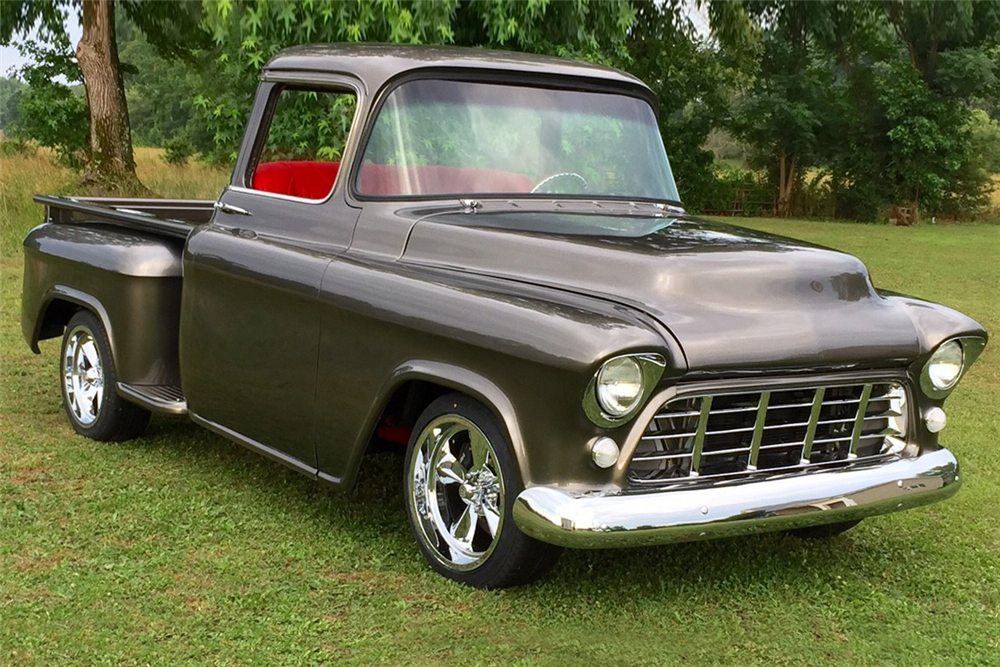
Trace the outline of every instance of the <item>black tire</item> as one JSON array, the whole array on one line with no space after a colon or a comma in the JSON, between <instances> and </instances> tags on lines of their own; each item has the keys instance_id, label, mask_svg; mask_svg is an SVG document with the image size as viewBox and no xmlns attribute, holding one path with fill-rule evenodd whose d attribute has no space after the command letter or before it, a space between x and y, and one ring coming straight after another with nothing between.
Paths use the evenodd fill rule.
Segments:
<instances>
[{"instance_id":1,"label":"black tire","mask_svg":"<svg viewBox=\"0 0 1000 667\"><path fill-rule=\"evenodd\" d=\"M795 529L788 531L789 534L795 537L803 539L828 539L834 537L847 531L858 525L862 519L857 520L813 526Z\"/></svg>"},{"instance_id":2,"label":"black tire","mask_svg":"<svg viewBox=\"0 0 1000 667\"><path fill-rule=\"evenodd\" d=\"M522 488L517 464L504 431L489 409L463 394L453 393L438 398L424 410L414 427L408 446L404 471L404 484L407 514L414 537L423 555L434 570L448 578L476 588L497 589L527 584L545 575L557 560L563 549L528 537L518 529L512 518L513 502ZM436 484L435 501L427 502L427 491L423 493L423 510L417 509L420 504L418 488L429 489L430 485L417 479L423 469L426 481L431 465L416 465L426 462L431 440L421 434L433 424L453 424L456 419L461 423L470 423L484 435L490 447L489 465L475 466L472 451L471 434L464 442L461 430L444 445L451 454L457 446L460 453L456 460L460 466L464 456L469 463L464 483L450 481ZM438 515L453 514L447 507L454 506L458 515L465 511L476 517L472 522L474 535L467 546L488 544L479 560L459 567L450 562L466 555L452 550L432 517L431 504L438 508ZM492 527L486 517L488 511L493 518L500 516L499 526L491 537ZM477 484L481 493L462 500L462 494L469 496L468 488ZM498 488L503 498L502 509L497 495L491 495L483 490ZM477 499L481 500L482 515L475 514ZM502 480L502 486L489 479ZM433 441L440 444L444 438L437 438ZM439 445L434 451L445 451Z\"/></svg>"},{"instance_id":3,"label":"black tire","mask_svg":"<svg viewBox=\"0 0 1000 667\"><path fill-rule=\"evenodd\" d=\"M99 318L89 311L81 310L73 315L66 327L61 348L59 375L64 409L71 425L77 433L97 441L123 441L135 438L142 434L150 420L151 412L123 399L117 392L117 375L107 333ZM83 392L77 398L78 402L74 403L73 377L85 377L75 370L86 364L88 371L96 366L93 377L100 377L100 384L88 383L87 398L82 398ZM80 364L74 365L74 356L70 349L86 346L92 341L94 350L88 347L91 357L96 348L97 364L89 363L88 359L82 357Z\"/></svg>"}]
</instances>

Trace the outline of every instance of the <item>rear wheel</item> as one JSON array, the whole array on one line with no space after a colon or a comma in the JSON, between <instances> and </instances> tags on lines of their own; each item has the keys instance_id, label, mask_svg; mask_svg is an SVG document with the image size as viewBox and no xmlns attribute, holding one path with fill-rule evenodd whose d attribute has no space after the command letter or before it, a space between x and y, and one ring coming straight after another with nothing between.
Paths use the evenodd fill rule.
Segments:
<instances>
[{"instance_id":1,"label":"rear wheel","mask_svg":"<svg viewBox=\"0 0 1000 667\"><path fill-rule=\"evenodd\" d=\"M69 321L63 339L60 358L60 372L64 407L70 424L80 434L98 441L120 441L139 437L150 420L150 412L124 400L116 392L117 378L108 337L100 320L90 311L78 311Z\"/></svg>"},{"instance_id":2,"label":"rear wheel","mask_svg":"<svg viewBox=\"0 0 1000 667\"><path fill-rule=\"evenodd\" d=\"M789 534L802 539L828 539L843 533L858 525L862 520L857 520L812 526L790 530Z\"/></svg>"},{"instance_id":3,"label":"rear wheel","mask_svg":"<svg viewBox=\"0 0 1000 667\"><path fill-rule=\"evenodd\" d=\"M448 394L434 401L419 418L408 446L405 479L408 517L420 550L433 568L444 576L471 586L483 588L502 588L528 583L542 576L553 566L561 552L561 548L534 540L520 531L512 520L513 501L521 488L516 464L503 431L492 413L481 404L461 394Z\"/></svg>"}]
</instances>

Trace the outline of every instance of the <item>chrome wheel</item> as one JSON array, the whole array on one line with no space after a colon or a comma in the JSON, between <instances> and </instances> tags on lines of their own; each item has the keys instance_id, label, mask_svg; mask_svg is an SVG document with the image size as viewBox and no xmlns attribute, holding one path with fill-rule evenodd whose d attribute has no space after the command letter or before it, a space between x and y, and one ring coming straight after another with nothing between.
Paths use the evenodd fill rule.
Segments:
<instances>
[{"instance_id":1,"label":"chrome wheel","mask_svg":"<svg viewBox=\"0 0 1000 667\"><path fill-rule=\"evenodd\" d=\"M68 410L77 422L84 426L90 426L99 419L104 398L104 371L96 340L91 332L84 327L77 327L69 333L64 349L63 362L63 379Z\"/></svg>"},{"instance_id":2,"label":"chrome wheel","mask_svg":"<svg viewBox=\"0 0 1000 667\"><path fill-rule=\"evenodd\" d=\"M411 488L409 500L420 536L434 558L450 569L464 571L475 569L488 559L495 548L504 524L505 490L499 462L493 446L482 430L470 421L457 415L443 415L431 421L420 433L415 444L417 450L411 459L409 473Z\"/></svg>"}]
</instances>

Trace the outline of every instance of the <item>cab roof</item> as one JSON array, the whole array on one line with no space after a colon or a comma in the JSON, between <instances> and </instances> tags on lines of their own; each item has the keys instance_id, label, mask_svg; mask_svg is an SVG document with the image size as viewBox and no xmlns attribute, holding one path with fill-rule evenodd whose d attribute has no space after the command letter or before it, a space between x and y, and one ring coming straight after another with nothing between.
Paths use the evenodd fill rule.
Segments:
<instances>
[{"instance_id":1,"label":"cab roof","mask_svg":"<svg viewBox=\"0 0 1000 667\"><path fill-rule=\"evenodd\" d=\"M589 63L523 53L475 48L365 44L319 44L291 47L276 54L264 67L264 78L269 73L300 72L333 73L348 74L360 79L369 91L378 90L389 79L408 72L427 69L478 70L483 72L522 73L560 77L579 77L611 84L619 83L649 89L639 79L618 70Z\"/></svg>"}]
</instances>

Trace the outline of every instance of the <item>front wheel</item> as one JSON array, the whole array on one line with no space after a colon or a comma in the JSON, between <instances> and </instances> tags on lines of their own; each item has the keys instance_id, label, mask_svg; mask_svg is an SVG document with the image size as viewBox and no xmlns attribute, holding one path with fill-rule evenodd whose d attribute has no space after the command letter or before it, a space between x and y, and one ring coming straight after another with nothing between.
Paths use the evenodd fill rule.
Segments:
<instances>
[{"instance_id":1,"label":"front wheel","mask_svg":"<svg viewBox=\"0 0 1000 667\"><path fill-rule=\"evenodd\" d=\"M120 441L138 437L146 427L151 416L150 412L124 400L116 391L117 379L108 336L100 320L90 311L78 311L70 320L66 328L61 349L60 370L64 408L70 424L80 434L97 441Z\"/></svg>"},{"instance_id":2,"label":"front wheel","mask_svg":"<svg viewBox=\"0 0 1000 667\"><path fill-rule=\"evenodd\" d=\"M526 584L541 577L553 566L562 548L537 541L521 532L512 520L513 501L521 487L516 464L503 431L492 413L481 404L462 394L448 394L432 402L418 420L408 446L404 480L408 515L413 533L421 551L432 567L442 575L470 586L493 589Z\"/></svg>"}]
</instances>

